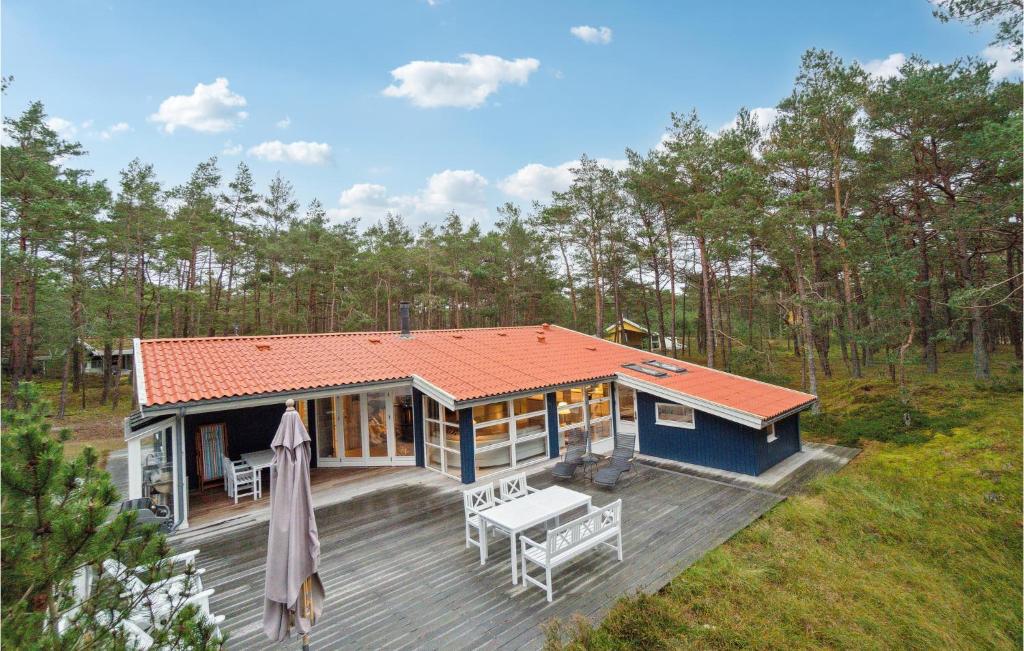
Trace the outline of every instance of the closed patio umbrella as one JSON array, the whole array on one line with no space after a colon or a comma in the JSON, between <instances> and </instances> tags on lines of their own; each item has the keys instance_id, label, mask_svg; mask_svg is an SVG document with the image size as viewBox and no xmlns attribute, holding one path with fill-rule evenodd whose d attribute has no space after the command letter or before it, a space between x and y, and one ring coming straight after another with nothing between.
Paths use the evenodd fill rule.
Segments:
<instances>
[{"instance_id":1,"label":"closed patio umbrella","mask_svg":"<svg viewBox=\"0 0 1024 651\"><path fill-rule=\"evenodd\" d=\"M267 557L263 630L269 639L279 642L289 639L294 631L302 635L304 649L308 644L308 634L314 622L320 619L325 591L318 575L320 545L313 509L309 474L310 438L290 399L271 446L274 451L274 460L271 466L271 509Z\"/></svg>"}]
</instances>

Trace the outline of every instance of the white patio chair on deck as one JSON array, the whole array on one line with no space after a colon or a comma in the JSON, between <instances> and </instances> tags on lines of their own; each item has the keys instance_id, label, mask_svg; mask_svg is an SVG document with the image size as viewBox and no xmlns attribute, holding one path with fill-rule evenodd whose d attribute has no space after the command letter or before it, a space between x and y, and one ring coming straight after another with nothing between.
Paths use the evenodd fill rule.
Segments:
<instances>
[{"instance_id":1,"label":"white patio chair on deck","mask_svg":"<svg viewBox=\"0 0 1024 651\"><path fill-rule=\"evenodd\" d=\"M527 481L526 473L522 472L503 479L500 482L499 500L503 502L507 502L527 495L538 490L538 489L528 486Z\"/></svg>"},{"instance_id":2,"label":"white patio chair on deck","mask_svg":"<svg viewBox=\"0 0 1024 651\"><path fill-rule=\"evenodd\" d=\"M480 487L463 491L465 515L465 545L468 549L471 544L480 547L480 530L482 523L478 513L499 504L494 495L494 487L490 483ZM470 532L471 527L479 532L476 541L472 538ZM505 531L491 525L489 530L508 535Z\"/></svg>"},{"instance_id":3,"label":"white patio chair on deck","mask_svg":"<svg viewBox=\"0 0 1024 651\"><path fill-rule=\"evenodd\" d=\"M259 476L256 470L243 461L237 462L232 462L225 457L223 466L227 492L230 497L234 498L235 505L240 497L253 496L254 501L261 497L261 485L258 480Z\"/></svg>"}]
</instances>

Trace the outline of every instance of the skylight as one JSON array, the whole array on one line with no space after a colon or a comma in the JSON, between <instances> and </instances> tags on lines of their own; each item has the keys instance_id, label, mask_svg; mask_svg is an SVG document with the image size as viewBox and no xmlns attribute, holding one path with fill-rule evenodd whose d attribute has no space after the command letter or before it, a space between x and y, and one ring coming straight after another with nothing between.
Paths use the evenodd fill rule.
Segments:
<instances>
[{"instance_id":1,"label":"skylight","mask_svg":"<svg viewBox=\"0 0 1024 651\"><path fill-rule=\"evenodd\" d=\"M643 362L648 365L660 369L670 371L677 373L682 373L687 372L686 368L666 362L658 360L650 360Z\"/></svg>"},{"instance_id":2,"label":"skylight","mask_svg":"<svg viewBox=\"0 0 1024 651\"><path fill-rule=\"evenodd\" d=\"M628 368L654 377L666 377L668 374L662 371L656 370L652 368L646 367L636 363L627 363L622 365L624 368Z\"/></svg>"}]
</instances>

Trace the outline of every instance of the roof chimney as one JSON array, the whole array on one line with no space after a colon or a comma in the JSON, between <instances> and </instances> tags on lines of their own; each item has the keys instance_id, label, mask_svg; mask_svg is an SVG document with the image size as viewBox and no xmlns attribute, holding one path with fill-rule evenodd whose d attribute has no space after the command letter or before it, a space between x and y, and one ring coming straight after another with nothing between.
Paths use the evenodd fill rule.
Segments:
<instances>
[{"instance_id":1,"label":"roof chimney","mask_svg":"<svg viewBox=\"0 0 1024 651\"><path fill-rule=\"evenodd\" d=\"M401 336L403 338L411 338L410 327L410 303L407 301L401 301L399 305Z\"/></svg>"}]
</instances>

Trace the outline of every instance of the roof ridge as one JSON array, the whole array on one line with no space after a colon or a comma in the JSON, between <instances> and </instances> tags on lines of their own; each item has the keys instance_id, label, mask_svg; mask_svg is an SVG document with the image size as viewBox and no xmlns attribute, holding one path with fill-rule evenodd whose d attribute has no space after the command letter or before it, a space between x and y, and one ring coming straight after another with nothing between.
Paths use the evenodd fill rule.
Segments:
<instances>
[{"instance_id":1,"label":"roof ridge","mask_svg":"<svg viewBox=\"0 0 1024 651\"><path fill-rule=\"evenodd\" d=\"M235 340L248 341L262 339L314 338L342 336L347 337L397 335L401 335L401 330L385 330L383 331L344 331L317 333L294 333L251 335L230 335L187 337L166 337L143 339L139 340L141 344L154 343L204 341L228 341ZM424 329L412 330L410 334L425 333L471 332L484 331L534 329L542 326L540 324L528 325L502 326Z\"/></svg>"}]
</instances>

